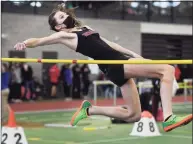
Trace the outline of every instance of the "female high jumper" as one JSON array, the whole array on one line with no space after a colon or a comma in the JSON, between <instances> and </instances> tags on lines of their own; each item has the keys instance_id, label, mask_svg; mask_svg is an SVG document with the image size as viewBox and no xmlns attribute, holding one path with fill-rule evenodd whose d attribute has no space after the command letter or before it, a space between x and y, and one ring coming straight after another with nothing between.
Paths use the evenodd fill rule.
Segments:
<instances>
[{"instance_id":1,"label":"female high jumper","mask_svg":"<svg viewBox=\"0 0 193 144\"><path fill-rule=\"evenodd\" d=\"M141 108L140 103L139 96L136 85L133 78L142 77L159 78L161 82L160 92L163 109L164 119L163 124L163 128L165 132L171 131L171 130L187 124L193 120L192 114L185 116L178 116L172 113L172 92L174 77L174 67L170 65L164 64L150 64L146 65L138 64L116 64L112 65L104 64L98 64L100 70L115 84L120 87L122 94L124 100L127 106L127 110L121 107L110 107L92 106L90 102L86 100L83 101L79 108L76 112L72 117L71 121L71 125L74 126L81 120L86 118L91 115L102 115L115 118L129 122L135 122L140 120L141 116ZM60 44L64 45L69 48L84 55L92 58L96 60L148 60L135 53L113 42L109 41L102 37L100 35L98 32L83 24L77 19L72 9L66 9L62 3L55 9L52 12L49 16L48 20L51 30L53 30L57 33L44 37L40 38L31 38L26 40L18 43L13 47L17 50L23 50L27 48L34 48L39 46L55 44Z\"/></svg>"}]
</instances>

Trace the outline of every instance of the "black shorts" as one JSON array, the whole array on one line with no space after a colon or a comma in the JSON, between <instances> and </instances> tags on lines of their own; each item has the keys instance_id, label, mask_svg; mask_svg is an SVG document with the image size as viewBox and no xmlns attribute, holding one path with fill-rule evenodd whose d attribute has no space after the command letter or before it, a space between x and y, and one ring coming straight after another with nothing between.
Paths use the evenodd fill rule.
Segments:
<instances>
[{"instance_id":1,"label":"black shorts","mask_svg":"<svg viewBox=\"0 0 193 144\"><path fill-rule=\"evenodd\" d=\"M107 64L108 65L104 64L106 65L99 65L99 67L103 73L104 73L107 78L115 84L120 87L124 85L124 84L128 82L128 78L125 78L124 71L124 64L109 64L111 65ZM120 53L121 52L116 51L116 53L111 53L107 54L110 55L109 58L111 57L111 60L128 60L133 57L132 55Z\"/></svg>"},{"instance_id":2,"label":"black shorts","mask_svg":"<svg viewBox=\"0 0 193 144\"><path fill-rule=\"evenodd\" d=\"M126 82L127 84L128 79L124 77L124 65L122 64L113 64L109 65L99 65L100 70L104 73L107 78L115 84L120 87L124 85Z\"/></svg>"}]
</instances>

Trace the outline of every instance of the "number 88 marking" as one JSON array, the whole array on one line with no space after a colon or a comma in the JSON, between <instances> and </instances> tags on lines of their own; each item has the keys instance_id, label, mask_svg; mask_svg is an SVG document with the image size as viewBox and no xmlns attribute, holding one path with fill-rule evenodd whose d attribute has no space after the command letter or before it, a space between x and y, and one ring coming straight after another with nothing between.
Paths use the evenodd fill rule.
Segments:
<instances>
[{"instance_id":1,"label":"number 88 marking","mask_svg":"<svg viewBox=\"0 0 193 144\"><path fill-rule=\"evenodd\" d=\"M142 132L143 130L143 122L139 122L138 125L137 130L138 132ZM151 132L154 132L155 131L154 124L151 122L149 122L149 128Z\"/></svg>"}]
</instances>

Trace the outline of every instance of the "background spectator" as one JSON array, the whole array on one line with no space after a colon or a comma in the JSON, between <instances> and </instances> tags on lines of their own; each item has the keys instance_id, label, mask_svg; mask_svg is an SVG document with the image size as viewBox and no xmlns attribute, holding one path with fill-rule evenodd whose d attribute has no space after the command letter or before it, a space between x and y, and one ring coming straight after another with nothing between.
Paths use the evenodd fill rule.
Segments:
<instances>
[{"instance_id":1,"label":"background spectator","mask_svg":"<svg viewBox=\"0 0 193 144\"><path fill-rule=\"evenodd\" d=\"M161 103L160 90L160 80L158 79L152 79L153 89L152 88L153 92L152 105L152 113L155 118L156 119L158 115L159 105L160 101Z\"/></svg>"},{"instance_id":2,"label":"background spectator","mask_svg":"<svg viewBox=\"0 0 193 144\"><path fill-rule=\"evenodd\" d=\"M83 64L83 66L81 68L82 77L83 89L82 87L83 96L86 97L88 96L89 87L90 83L89 77L90 73L90 70L87 64Z\"/></svg>"},{"instance_id":3,"label":"background spectator","mask_svg":"<svg viewBox=\"0 0 193 144\"><path fill-rule=\"evenodd\" d=\"M24 87L24 92L23 99L26 100L31 100L35 99L34 83L33 82L33 71L32 67L25 63L22 65L21 72L22 83Z\"/></svg>"},{"instance_id":4,"label":"background spectator","mask_svg":"<svg viewBox=\"0 0 193 144\"><path fill-rule=\"evenodd\" d=\"M80 95L81 87L81 73L80 66L77 64L75 64L72 69L73 75L73 83L72 94L73 98L77 99L78 98L79 100L81 93Z\"/></svg>"},{"instance_id":5,"label":"background spectator","mask_svg":"<svg viewBox=\"0 0 193 144\"><path fill-rule=\"evenodd\" d=\"M10 71L9 73L7 64L3 63L1 67L1 122L4 123L8 120L8 103L7 99L9 94L9 90L10 76Z\"/></svg>"},{"instance_id":6,"label":"background spectator","mask_svg":"<svg viewBox=\"0 0 193 144\"><path fill-rule=\"evenodd\" d=\"M37 77L34 77L34 87L35 91L36 99L42 99L43 95L43 90L44 86L42 85Z\"/></svg>"},{"instance_id":7,"label":"background spectator","mask_svg":"<svg viewBox=\"0 0 193 144\"><path fill-rule=\"evenodd\" d=\"M61 72L61 79L63 86L64 93L66 100L71 100L72 98L72 72L69 66L71 65L67 64L67 66L65 63L62 67Z\"/></svg>"},{"instance_id":8,"label":"background spectator","mask_svg":"<svg viewBox=\"0 0 193 144\"><path fill-rule=\"evenodd\" d=\"M10 88L9 101L12 102L21 102L21 81L22 83L21 74L21 69L20 65L22 64L19 63L13 63L10 68L11 74L11 81Z\"/></svg>"},{"instance_id":9,"label":"background spectator","mask_svg":"<svg viewBox=\"0 0 193 144\"><path fill-rule=\"evenodd\" d=\"M58 64L52 64L54 65L50 67L49 71L49 75L51 86L51 98L56 98L57 90L57 86L59 81L60 71L57 65Z\"/></svg>"}]
</instances>

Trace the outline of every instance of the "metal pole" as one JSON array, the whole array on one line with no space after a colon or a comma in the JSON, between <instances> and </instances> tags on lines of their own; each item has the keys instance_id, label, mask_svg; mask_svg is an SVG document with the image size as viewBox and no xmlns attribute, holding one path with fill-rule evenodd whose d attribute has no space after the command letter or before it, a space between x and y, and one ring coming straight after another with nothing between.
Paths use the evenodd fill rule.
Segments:
<instances>
[{"instance_id":1,"label":"metal pole","mask_svg":"<svg viewBox=\"0 0 193 144\"><path fill-rule=\"evenodd\" d=\"M187 87L187 80L185 79L183 80L184 84L184 101L186 104L187 100L187 94L188 96Z\"/></svg>"},{"instance_id":2,"label":"metal pole","mask_svg":"<svg viewBox=\"0 0 193 144\"><path fill-rule=\"evenodd\" d=\"M97 88L96 90L97 86L95 82L93 82L94 86L94 105L96 105L97 101Z\"/></svg>"},{"instance_id":3,"label":"metal pole","mask_svg":"<svg viewBox=\"0 0 193 144\"><path fill-rule=\"evenodd\" d=\"M117 99L116 94L116 90L117 88L115 84L114 87L114 106L116 106L116 97Z\"/></svg>"}]
</instances>

